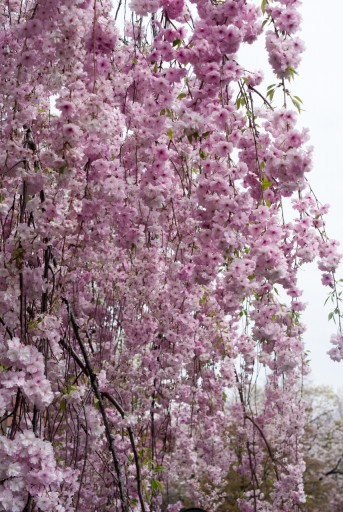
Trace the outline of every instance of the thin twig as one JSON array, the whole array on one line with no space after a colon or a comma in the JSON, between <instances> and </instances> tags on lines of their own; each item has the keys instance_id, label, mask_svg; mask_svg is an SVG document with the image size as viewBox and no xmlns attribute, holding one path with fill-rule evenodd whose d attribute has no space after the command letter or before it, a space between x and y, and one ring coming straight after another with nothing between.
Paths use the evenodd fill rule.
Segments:
<instances>
[{"instance_id":1,"label":"thin twig","mask_svg":"<svg viewBox=\"0 0 343 512\"><path fill-rule=\"evenodd\" d=\"M249 85L248 84L248 89L253 91L259 96L260 96L264 103L272 110L274 110L274 109L270 102L256 89L253 86Z\"/></svg>"}]
</instances>

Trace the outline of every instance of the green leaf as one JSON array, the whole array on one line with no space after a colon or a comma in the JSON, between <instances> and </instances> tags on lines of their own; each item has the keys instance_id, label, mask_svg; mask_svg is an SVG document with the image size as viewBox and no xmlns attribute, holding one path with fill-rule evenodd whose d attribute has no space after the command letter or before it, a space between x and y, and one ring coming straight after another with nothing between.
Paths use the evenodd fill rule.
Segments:
<instances>
[{"instance_id":1,"label":"green leaf","mask_svg":"<svg viewBox=\"0 0 343 512\"><path fill-rule=\"evenodd\" d=\"M302 100L300 99L301 98L295 95L292 97L295 98L299 103L303 104Z\"/></svg>"},{"instance_id":2,"label":"green leaf","mask_svg":"<svg viewBox=\"0 0 343 512\"><path fill-rule=\"evenodd\" d=\"M11 261L15 261L16 263L17 268L21 268L23 261L25 253L24 247L20 246L16 248L15 248L12 254L12 256Z\"/></svg>"},{"instance_id":3,"label":"green leaf","mask_svg":"<svg viewBox=\"0 0 343 512\"><path fill-rule=\"evenodd\" d=\"M156 466L153 470L155 472L162 472L166 469L165 466L161 465Z\"/></svg>"},{"instance_id":4,"label":"green leaf","mask_svg":"<svg viewBox=\"0 0 343 512\"><path fill-rule=\"evenodd\" d=\"M266 96L270 98L270 102L272 102L275 92L275 89L270 89L267 93L267 95Z\"/></svg>"},{"instance_id":5,"label":"green leaf","mask_svg":"<svg viewBox=\"0 0 343 512\"><path fill-rule=\"evenodd\" d=\"M167 130L167 134L170 140L174 139L173 138L173 132L172 128L170 128Z\"/></svg>"},{"instance_id":6,"label":"green leaf","mask_svg":"<svg viewBox=\"0 0 343 512\"><path fill-rule=\"evenodd\" d=\"M205 303L206 303L207 299L207 295L206 294L204 295L200 298L199 303L201 305Z\"/></svg>"},{"instance_id":7,"label":"green leaf","mask_svg":"<svg viewBox=\"0 0 343 512\"><path fill-rule=\"evenodd\" d=\"M290 67L289 66L286 70L286 74L287 73L289 74L288 79L289 81L294 78L295 75L298 75L297 71L294 69Z\"/></svg>"},{"instance_id":8,"label":"green leaf","mask_svg":"<svg viewBox=\"0 0 343 512\"><path fill-rule=\"evenodd\" d=\"M272 181L268 181L267 177L265 176L264 175L263 180L261 183L261 187L263 191L269 188L273 183Z\"/></svg>"},{"instance_id":9,"label":"green leaf","mask_svg":"<svg viewBox=\"0 0 343 512\"><path fill-rule=\"evenodd\" d=\"M153 492L160 491L160 493L163 489L162 483L160 481L153 478L151 480L151 488Z\"/></svg>"},{"instance_id":10,"label":"green leaf","mask_svg":"<svg viewBox=\"0 0 343 512\"><path fill-rule=\"evenodd\" d=\"M293 98L291 98L293 104L297 109L300 114L301 111L301 107L300 103Z\"/></svg>"},{"instance_id":11,"label":"green leaf","mask_svg":"<svg viewBox=\"0 0 343 512\"><path fill-rule=\"evenodd\" d=\"M74 391L78 389L78 386L74 385L72 385L68 386L68 387L65 394L69 395Z\"/></svg>"},{"instance_id":12,"label":"green leaf","mask_svg":"<svg viewBox=\"0 0 343 512\"><path fill-rule=\"evenodd\" d=\"M261 10L263 14L265 13L265 9L267 2L267 0L262 0L261 5Z\"/></svg>"},{"instance_id":13,"label":"green leaf","mask_svg":"<svg viewBox=\"0 0 343 512\"><path fill-rule=\"evenodd\" d=\"M239 95L236 100L236 105L238 109L242 106L244 106L245 102L243 96Z\"/></svg>"},{"instance_id":14,"label":"green leaf","mask_svg":"<svg viewBox=\"0 0 343 512\"><path fill-rule=\"evenodd\" d=\"M182 41L179 39L177 39L173 41L172 46L175 47L179 48L181 45Z\"/></svg>"},{"instance_id":15,"label":"green leaf","mask_svg":"<svg viewBox=\"0 0 343 512\"><path fill-rule=\"evenodd\" d=\"M187 95L186 93L181 93L176 97L179 99L185 98Z\"/></svg>"},{"instance_id":16,"label":"green leaf","mask_svg":"<svg viewBox=\"0 0 343 512\"><path fill-rule=\"evenodd\" d=\"M199 133L197 132L193 132L195 133L192 133L188 135L187 136L189 142L192 143L193 139L193 137L196 141L199 137Z\"/></svg>"}]
</instances>

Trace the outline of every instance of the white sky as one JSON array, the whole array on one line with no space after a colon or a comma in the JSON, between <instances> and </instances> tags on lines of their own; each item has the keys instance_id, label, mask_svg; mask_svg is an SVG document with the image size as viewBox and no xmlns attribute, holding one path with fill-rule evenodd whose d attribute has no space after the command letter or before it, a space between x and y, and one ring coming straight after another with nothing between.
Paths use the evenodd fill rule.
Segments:
<instances>
[{"instance_id":1,"label":"white sky","mask_svg":"<svg viewBox=\"0 0 343 512\"><path fill-rule=\"evenodd\" d=\"M323 203L329 203L331 207L326 222L327 234L341 242L341 249L343 253L343 162L340 157L340 150L343 146L343 102L340 98L340 89L343 79L343 60L337 58L342 47L341 28L343 13L343 6L340 0L330 0L330 24L325 18L322 0L304 0L301 11L303 17L301 37L305 42L306 48L299 71L299 77L289 85L291 92L302 99L304 111L301 115L301 124L310 128L311 143L314 147L313 171L307 176L319 200ZM326 352L331 348L330 337L337 329L333 321L328 322L328 314L333 308L329 303L324 307L329 290L321 285L320 274L315 263L299 271L299 283L304 292L302 299L309 305L303 316L303 321L307 327L304 338L310 354L312 373L309 380L315 385L330 385L337 391L343 391L343 363L332 362ZM266 52L264 48L264 36L259 43L245 48L240 55L239 62L249 69L262 69L265 73L267 85L278 81L267 71ZM343 279L343 264L336 276Z\"/></svg>"},{"instance_id":2,"label":"white sky","mask_svg":"<svg viewBox=\"0 0 343 512\"><path fill-rule=\"evenodd\" d=\"M302 10L303 20L303 30L301 36L305 41L306 49L296 85L297 90L304 103L303 124L310 128L311 141L314 146L314 164L313 171L309 176L312 186L320 200L324 203L328 202L331 206L327 219L326 229L329 235L341 242L341 249L343 253L343 162L339 151L343 146L343 104L340 98L340 88L343 77L343 61L339 57L341 47L343 6L341 0L330 0L330 24L325 18L325 11L322 0L305 0ZM336 332L336 326L332 321L328 323L329 304L324 308L323 304L327 296L327 289L322 288L315 265L304 272L301 281L304 290L304 298L309 305L304 318L307 328L305 339L308 347L311 351L312 369L312 379L314 384L329 384L337 390L343 389L343 363L332 362L326 353L329 348L329 337ZM336 277L343 278L343 267L342 263Z\"/></svg>"}]
</instances>

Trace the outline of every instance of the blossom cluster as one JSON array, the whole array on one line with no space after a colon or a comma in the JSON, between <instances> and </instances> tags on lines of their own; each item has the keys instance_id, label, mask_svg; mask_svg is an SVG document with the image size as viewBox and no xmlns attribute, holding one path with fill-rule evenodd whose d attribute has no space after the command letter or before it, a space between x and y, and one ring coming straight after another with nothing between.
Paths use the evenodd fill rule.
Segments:
<instances>
[{"instance_id":1,"label":"blossom cluster","mask_svg":"<svg viewBox=\"0 0 343 512\"><path fill-rule=\"evenodd\" d=\"M72 493L73 494L78 473L69 469L63 470L57 466L52 445L48 442L36 438L33 432L27 431L17 435L15 439L9 440L0 435L0 452L1 456L0 469L0 474L3 487L1 491L1 502L2 510L10 512L20 512L25 508L29 495L36 498L39 510L46 511L58 510L62 512L70 510ZM69 486L72 490L68 497L68 493L59 493L59 487L64 479L68 480Z\"/></svg>"},{"instance_id":2,"label":"blossom cluster","mask_svg":"<svg viewBox=\"0 0 343 512\"><path fill-rule=\"evenodd\" d=\"M51 404L54 396L51 387L50 381L46 378L43 357L36 347L31 345L23 345L17 337L7 341L7 347L0 352L0 363L3 367L3 375L1 380L0 399L1 408L0 414L4 414L9 409L18 390L24 393L27 398L33 405L39 409L43 409Z\"/></svg>"}]
</instances>

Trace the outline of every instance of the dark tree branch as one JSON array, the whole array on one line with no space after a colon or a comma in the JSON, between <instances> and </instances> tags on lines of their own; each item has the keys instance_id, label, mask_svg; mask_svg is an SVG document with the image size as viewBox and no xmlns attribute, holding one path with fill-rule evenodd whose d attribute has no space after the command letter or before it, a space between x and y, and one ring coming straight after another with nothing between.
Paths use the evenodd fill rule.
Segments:
<instances>
[{"instance_id":1,"label":"dark tree branch","mask_svg":"<svg viewBox=\"0 0 343 512\"><path fill-rule=\"evenodd\" d=\"M343 459L343 456L341 456L338 460L334 468L333 468L324 474L324 476L327 476L335 474L343 475L343 470L340 470L339 467Z\"/></svg>"},{"instance_id":2,"label":"dark tree branch","mask_svg":"<svg viewBox=\"0 0 343 512\"><path fill-rule=\"evenodd\" d=\"M93 389L95 396L98 401L100 410L104 425L109 448L113 461L118 480L119 491L123 512L128 512L129 508L127 498L127 494L117 452L114 444L114 440L112 435L103 400L98 384L97 379L92 367L84 344L79 332L79 328L72 310L68 301L64 298L61 299L66 305L69 317L75 337L78 343L84 359L86 371L86 373L89 377L92 389Z\"/></svg>"},{"instance_id":3,"label":"dark tree branch","mask_svg":"<svg viewBox=\"0 0 343 512\"><path fill-rule=\"evenodd\" d=\"M137 450L135 443L133 432L129 425L127 428L132 449L135 463L137 479L137 490L142 511L142 512L146 512L145 504L143 498L141 482L142 480L141 475L139 458ZM68 346L63 339L60 339L60 343L62 347L66 349L81 369L86 376L90 377L89 370L83 363L79 357L75 352L69 344ZM123 419L125 416L125 412L121 406L115 398L107 392L101 392L101 396L105 398L112 403Z\"/></svg>"}]
</instances>

